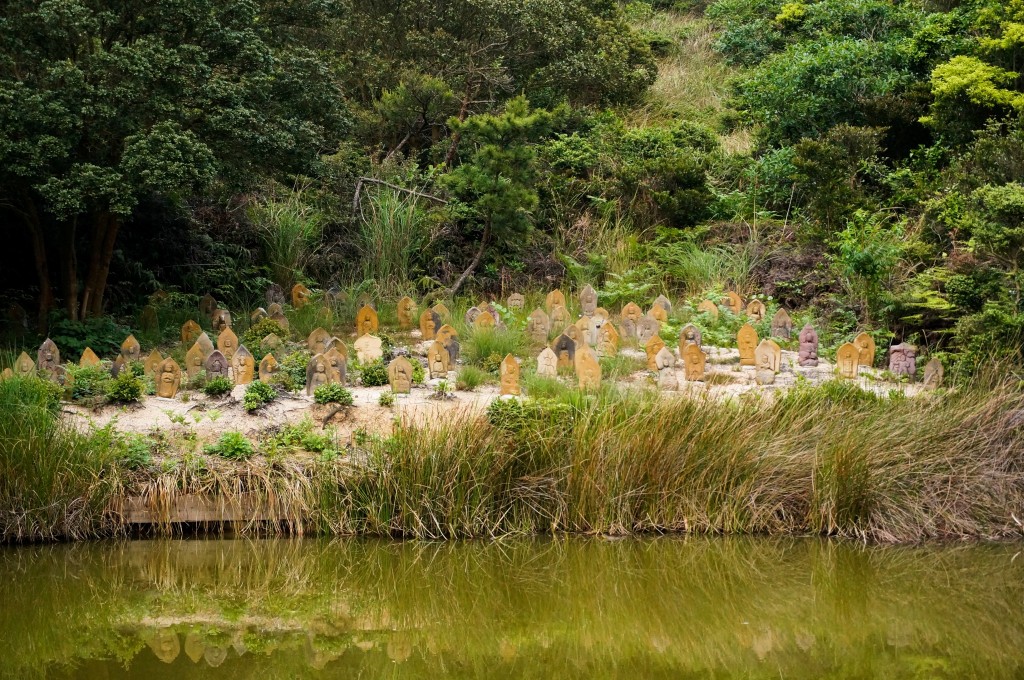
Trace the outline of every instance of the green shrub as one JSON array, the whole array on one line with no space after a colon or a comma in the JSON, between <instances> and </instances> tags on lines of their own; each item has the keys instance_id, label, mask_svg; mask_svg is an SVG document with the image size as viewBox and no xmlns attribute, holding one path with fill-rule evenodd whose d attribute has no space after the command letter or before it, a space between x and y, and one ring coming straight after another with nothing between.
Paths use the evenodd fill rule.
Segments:
<instances>
[{"instance_id":1,"label":"green shrub","mask_svg":"<svg viewBox=\"0 0 1024 680\"><path fill-rule=\"evenodd\" d=\"M395 402L395 396L393 392L389 391L385 391L380 394L378 401L378 404L383 407L392 407Z\"/></svg>"},{"instance_id":2,"label":"green shrub","mask_svg":"<svg viewBox=\"0 0 1024 680\"><path fill-rule=\"evenodd\" d=\"M312 354L306 350L300 350L288 355L280 361L281 369L277 375L278 381L281 386L288 391L293 392L299 390L305 385L307 367Z\"/></svg>"},{"instance_id":3,"label":"green shrub","mask_svg":"<svg viewBox=\"0 0 1024 680\"><path fill-rule=\"evenodd\" d=\"M117 377L112 379L108 384L106 395L109 400L116 403L129 403L138 402L141 398L145 389L145 384L143 379L135 374L127 367L119 373Z\"/></svg>"},{"instance_id":4,"label":"green shrub","mask_svg":"<svg viewBox=\"0 0 1024 680\"><path fill-rule=\"evenodd\" d=\"M132 470L142 470L152 465L153 461L150 443L146 437L139 435L130 435L122 441L121 452L119 459L119 463L126 468Z\"/></svg>"},{"instance_id":5,"label":"green shrub","mask_svg":"<svg viewBox=\"0 0 1024 680\"><path fill-rule=\"evenodd\" d=\"M387 367L381 359L362 367L360 376L361 382L364 386L382 386L389 383Z\"/></svg>"},{"instance_id":6,"label":"green shrub","mask_svg":"<svg viewBox=\"0 0 1024 680\"><path fill-rule=\"evenodd\" d=\"M414 384L422 384L424 381L426 376L426 372L423 364L418 360L414 358L410 358L410 362L412 366L412 380Z\"/></svg>"},{"instance_id":7,"label":"green shrub","mask_svg":"<svg viewBox=\"0 0 1024 680\"><path fill-rule=\"evenodd\" d=\"M109 371L101 366L91 366L81 367L75 364L67 364L66 369L72 379L71 399L87 399L106 395L111 377Z\"/></svg>"},{"instance_id":8,"label":"green shrub","mask_svg":"<svg viewBox=\"0 0 1024 680\"><path fill-rule=\"evenodd\" d=\"M462 391L471 391L484 384L490 380L490 375L483 369L472 366L465 366L460 369L456 379L456 389Z\"/></svg>"},{"instance_id":9,"label":"green shrub","mask_svg":"<svg viewBox=\"0 0 1024 680\"><path fill-rule=\"evenodd\" d=\"M259 359L263 359L259 354L261 341L268 335L275 334L283 340L288 337L288 332L275 321L269 318L263 318L243 332L240 338L240 343L246 346Z\"/></svg>"},{"instance_id":10,"label":"green shrub","mask_svg":"<svg viewBox=\"0 0 1024 680\"><path fill-rule=\"evenodd\" d=\"M525 403L518 399L496 399L490 403L486 412L487 418L491 425L500 429L514 432L520 430L526 422L526 410Z\"/></svg>"},{"instance_id":11,"label":"green shrub","mask_svg":"<svg viewBox=\"0 0 1024 680\"><path fill-rule=\"evenodd\" d=\"M204 385L203 390L206 395L212 397L219 397L231 392L234 386L233 382L229 378L218 376L213 378L209 378Z\"/></svg>"},{"instance_id":12,"label":"green shrub","mask_svg":"<svg viewBox=\"0 0 1024 680\"><path fill-rule=\"evenodd\" d=\"M243 401L243 405L246 411L250 413L272 402L276 398L277 393L272 386L259 380L255 380L247 386Z\"/></svg>"},{"instance_id":13,"label":"green shrub","mask_svg":"<svg viewBox=\"0 0 1024 680\"><path fill-rule=\"evenodd\" d=\"M308 417L296 424L286 424L274 438L272 443L277 446L292 448L298 448L315 453L321 453L334 449L334 442L332 437L325 433L314 432L315 425Z\"/></svg>"},{"instance_id":14,"label":"green shrub","mask_svg":"<svg viewBox=\"0 0 1024 680\"><path fill-rule=\"evenodd\" d=\"M86 347L91 347L98 356L116 355L120 350L121 343L131 332L128 327L116 324L110 316L93 317L84 321L73 321L62 315L55 315L50 321L49 336L57 345L64 357L71 359L79 357Z\"/></svg>"},{"instance_id":15,"label":"green shrub","mask_svg":"<svg viewBox=\"0 0 1024 680\"><path fill-rule=\"evenodd\" d=\"M317 404L322 404L335 403L344 406L351 406L354 402L352 392L341 385L334 382L329 384L321 385L315 389L314 395L314 399Z\"/></svg>"},{"instance_id":16,"label":"green shrub","mask_svg":"<svg viewBox=\"0 0 1024 680\"><path fill-rule=\"evenodd\" d=\"M235 431L231 431L223 434L216 443L209 445L205 448L206 453L219 456L226 459L233 460L244 460L250 458L255 452L251 442L247 439L239 432Z\"/></svg>"}]
</instances>

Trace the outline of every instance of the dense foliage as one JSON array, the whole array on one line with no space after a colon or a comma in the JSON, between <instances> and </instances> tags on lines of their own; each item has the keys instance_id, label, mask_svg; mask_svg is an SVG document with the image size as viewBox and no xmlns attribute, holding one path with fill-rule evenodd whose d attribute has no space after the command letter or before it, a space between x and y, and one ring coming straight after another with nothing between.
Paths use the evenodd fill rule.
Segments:
<instances>
[{"instance_id":1,"label":"dense foliage","mask_svg":"<svg viewBox=\"0 0 1024 680\"><path fill-rule=\"evenodd\" d=\"M17 0L0 17L0 210L11 222L11 246L27 256L0 270L0 284L76 355L89 342L111 350L157 289L182 299L211 292L234 309L256 308L268 283L350 287L377 295L506 292L592 282L606 306L666 293L697 297L731 287L810 314L831 338L870 329L880 341L911 341L971 369L988 356L1019 358L1024 321L1024 152L1023 1L825 0L716 0L712 3L581 0L452 3L345 0L201 0L107 3L90 0L39 3ZM299 361L283 361L286 375L299 385ZM362 382L383 383L377 367L365 367ZM244 339L254 352L266 327Z\"/></svg>"}]
</instances>

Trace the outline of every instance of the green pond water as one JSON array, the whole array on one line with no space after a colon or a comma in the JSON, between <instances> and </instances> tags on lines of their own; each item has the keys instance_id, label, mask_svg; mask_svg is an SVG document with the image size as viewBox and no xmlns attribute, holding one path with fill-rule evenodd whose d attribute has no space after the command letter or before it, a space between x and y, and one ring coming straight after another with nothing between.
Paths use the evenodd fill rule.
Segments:
<instances>
[{"instance_id":1,"label":"green pond water","mask_svg":"<svg viewBox=\"0 0 1024 680\"><path fill-rule=\"evenodd\" d=\"M0 677L101 678L761 678L1024 678L1024 558L1022 545L875 547L813 539L520 539L495 542L440 543L302 539L138 541L0 548Z\"/></svg>"}]
</instances>

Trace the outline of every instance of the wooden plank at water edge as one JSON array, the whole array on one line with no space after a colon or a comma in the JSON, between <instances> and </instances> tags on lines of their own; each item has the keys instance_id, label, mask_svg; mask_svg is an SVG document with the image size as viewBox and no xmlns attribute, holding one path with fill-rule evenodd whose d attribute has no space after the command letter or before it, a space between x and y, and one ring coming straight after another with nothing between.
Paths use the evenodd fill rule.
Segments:
<instances>
[{"instance_id":1,"label":"wooden plank at water edge","mask_svg":"<svg viewBox=\"0 0 1024 680\"><path fill-rule=\"evenodd\" d=\"M277 521L290 518L272 503L265 503L257 494L245 493L229 500L221 496L211 496L196 494L179 495L171 501L169 509L164 503L157 503L157 507L151 507L143 497L128 498L123 509L126 522L132 524L190 523L272 521Z\"/></svg>"}]
</instances>

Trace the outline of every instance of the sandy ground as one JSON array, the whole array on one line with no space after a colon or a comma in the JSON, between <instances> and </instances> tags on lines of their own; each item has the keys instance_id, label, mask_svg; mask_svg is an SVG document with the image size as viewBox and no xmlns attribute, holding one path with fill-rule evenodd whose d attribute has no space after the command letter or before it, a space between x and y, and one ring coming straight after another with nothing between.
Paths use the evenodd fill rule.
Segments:
<instances>
[{"instance_id":1,"label":"sandy ground","mask_svg":"<svg viewBox=\"0 0 1024 680\"><path fill-rule=\"evenodd\" d=\"M83 429L112 425L119 431L135 433L163 432L194 435L202 442L215 440L224 432L239 431L251 439L272 431L287 423L297 423L308 417L319 426L333 426L342 441L350 440L357 431L387 435L400 422L420 424L449 420L462 414L481 413L499 394L498 385L484 385L471 392L456 391L447 399L434 398L437 380L428 380L424 385L414 386L410 395L397 395L392 408L378 406L378 399L389 387L351 387L355 406L336 413L325 422L332 408L315 404L305 393L283 395L266 407L252 414L246 413L241 404L246 386L240 385L223 398L211 398L199 392L185 392L172 399L150 396L137 405L92 408L68 404L63 409L73 424ZM795 384L802 378L814 385L834 378L834 366L823 361L815 368L798 367L796 352L784 351L781 369L773 385L757 385L753 367L740 367L737 349L706 347L708 358L705 382L686 382L681 364L676 372L680 390L663 394L685 394L695 398L734 399L748 393L761 393L767 398ZM921 390L919 386L883 382L877 370L863 368L856 382L861 388L883 395L895 390L912 397ZM620 385L637 389L657 386L656 376L644 370L619 381ZM425 355L428 343L417 343L411 348L413 354ZM621 354L645 359L641 350L623 348ZM449 384L455 385L455 371L449 376Z\"/></svg>"}]
</instances>

